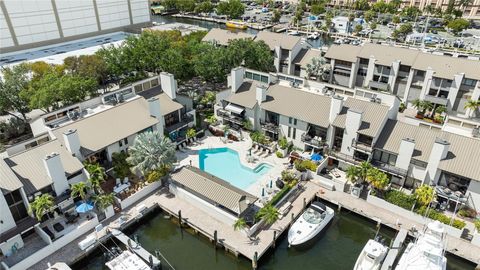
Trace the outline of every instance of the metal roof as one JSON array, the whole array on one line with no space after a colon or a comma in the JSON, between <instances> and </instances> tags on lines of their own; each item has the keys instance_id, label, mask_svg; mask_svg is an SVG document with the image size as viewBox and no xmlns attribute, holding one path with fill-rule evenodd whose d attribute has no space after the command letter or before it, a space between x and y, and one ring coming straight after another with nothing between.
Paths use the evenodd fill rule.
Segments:
<instances>
[{"instance_id":1,"label":"metal roof","mask_svg":"<svg viewBox=\"0 0 480 270\"><path fill-rule=\"evenodd\" d=\"M350 109L361 112L363 113L362 118L362 122L358 131L359 134L361 134L372 137L379 135L382 129L382 125L387 117L389 107L384 105L372 102L366 101L361 100L353 98L348 98L344 104L342 109L335 119L333 125L340 128L345 128L346 122L347 111Z\"/></svg>"},{"instance_id":2,"label":"metal roof","mask_svg":"<svg viewBox=\"0 0 480 270\"><path fill-rule=\"evenodd\" d=\"M342 44L344 45L332 45L327 51L325 55L326 58L331 59L335 59L350 62L355 62L360 51L362 47L361 46L357 46L346 44Z\"/></svg>"},{"instance_id":3,"label":"metal roof","mask_svg":"<svg viewBox=\"0 0 480 270\"><path fill-rule=\"evenodd\" d=\"M0 159L0 188L4 194L5 194L18 189L22 187L23 186L19 179L18 178L11 169L6 163L3 159Z\"/></svg>"},{"instance_id":4,"label":"metal roof","mask_svg":"<svg viewBox=\"0 0 480 270\"><path fill-rule=\"evenodd\" d=\"M221 179L201 170L198 168L190 166L186 166L171 175L172 180L186 188L188 191L192 191L209 200L238 214L240 214L248 208L249 204L253 204L258 198L240 189Z\"/></svg>"},{"instance_id":5,"label":"metal roof","mask_svg":"<svg viewBox=\"0 0 480 270\"><path fill-rule=\"evenodd\" d=\"M159 122L153 117L150 114L147 102L144 98L140 97L129 101L93 115L83 118L72 123L53 130L55 136L63 145L63 133L70 129L77 130L81 146L87 152L96 152L131 135L150 127ZM160 101L160 106L162 106L162 101Z\"/></svg>"},{"instance_id":6,"label":"metal roof","mask_svg":"<svg viewBox=\"0 0 480 270\"><path fill-rule=\"evenodd\" d=\"M19 179L23 184L24 189L27 194L32 194L39 190L52 184L52 181L48 175L43 161L47 155L54 153L58 153L60 157L66 174L69 175L77 172L83 168L82 163L75 157L63 146L59 140L53 140L22 152L5 159L6 164L17 174Z\"/></svg>"},{"instance_id":7,"label":"metal roof","mask_svg":"<svg viewBox=\"0 0 480 270\"><path fill-rule=\"evenodd\" d=\"M305 68L307 64L310 64L313 58L320 58L322 53L320 50L314 49L307 49L303 48L297 55L294 60L293 62L296 64L300 65L303 68Z\"/></svg>"},{"instance_id":8,"label":"metal roof","mask_svg":"<svg viewBox=\"0 0 480 270\"><path fill-rule=\"evenodd\" d=\"M237 93L232 93L226 100L229 102L251 109L257 104L256 97L256 86L261 84L261 83L254 81L244 81L237 91L235 92Z\"/></svg>"},{"instance_id":9,"label":"metal roof","mask_svg":"<svg viewBox=\"0 0 480 270\"><path fill-rule=\"evenodd\" d=\"M248 38L253 39L256 37L254 35L242 32L232 32L227 30L216 28L212 28L204 37L201 41L214 41L223 46L227 46L229 42L229 41L237 39L244 39Z\"/></svg>"},{"instance_id":10,"label":"metal roof","mask_svg":"<svg viewBox=\"0 0 480 270\"><path fill-rule=\"evenodd\" d=\"M480 61L476 60L470 60L462 58L445 56L436 55L424 53L419 53L415 62L412 67L415 69L426 70L431 67L434 72L433 76L438 77L449 79L453 79L455 74L464 73L467 78L480 80Z\"/></svg>"},{"instance_id":11,"label":"metal roof","mask_svg":"<svg viewBox=\"0 0 480 270\"><path fill-rule=\"evenodd\" d=\"M159 85L152 88L137 93L137 95L144 97L147 100L153 97L157 97L159 99L161 107L160 108L161 114L164 116L175 111L177 111L183 108L183 106L179 103L174 100L173 100L161 89L161 85Z\"/></svg>"},{"instance_id":12,"label":"metal roof","mask_svg":"<svg viewBox=\"0 0 480 270\"><path fill-rule=\"evenodd\" d=\"M260 105L262 109L266 110L290 117L293 117L309 123L328 128L329 124L329 116L331 99L330 97L295 89L291 87L276 85L271 85L267 91L267 100Z\"/></svg>"},{"instance_id":13,"label":"metal roof","mask_svg":"<svg viewBox=\"0 0 480 270\"><path fill-rule=\"evenodd\" d=\"M395 61L399 60L403 65L412 66L416 58L420 51L410 49L390 46L381 45L377 44L367 43L360 48L362 48L359 52L358 56L362 58L370 58L372 55L375 59L377 64L389 66Z\"/></svg>"},{"instance_id":14,"label":"metal roof","mask_svg":"<svg viewBox=\"0 0 480 270\"><path fill-rule=\"evenodd\" d=\"M280 46L283 49L292 50L296 45L296 44L301 42L301 37L282 34L266 31L260 31L256 36L255 41L263 41L269 46L271 50L274 50L276 46Z\"/></svg>"},{"instance_id":15,"label":"metal roof","mask_svg":"<svg viewBox=\"0 0 480 270\"><path fill-rule=\"evenodd\" d=\"M440 162L439 169L480 181L480 168L479 164L480 156L480 140L459 135L439 130L435 130L424 127L412 125L398 121L392 120L388 120L382 133L375 146L375 148L383 149L390 152L398 154L401 140L407 138L415 139L415 149L412 158L422 161L428 162L430 155L432 149L436 138L444 139L450 143L449 152L446 158Z\"/></svg>"}]
</instances>

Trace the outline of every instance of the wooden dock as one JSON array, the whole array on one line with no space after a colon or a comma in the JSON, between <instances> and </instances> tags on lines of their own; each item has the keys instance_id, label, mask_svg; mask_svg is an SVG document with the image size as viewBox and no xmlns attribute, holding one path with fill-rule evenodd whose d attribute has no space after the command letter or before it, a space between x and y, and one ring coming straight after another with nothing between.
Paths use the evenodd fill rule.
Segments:
<instances>
[{"instance_id":1,"label":"wooden dock","mask_svg":"<svg viewBox=\"0 0 480 270\"><path fill-rule=\"evenodd\" d=\"M153 267L160 266L161 264L160 260L151 254L142 247L137 243L127 236L122 232L116 229L112 229L111 231L112 235L113 236L120 241L132 251L134 252L146 262L152 265L149 266Z\"/></svg>"},{"instance_id":2,"label":"wooden dock","mask_svg":"<svg viewBox=\"0 0 480 270\"><path fill-rule=\"evenodd\" d=\"M212 22L220 24L225 24L229 20L218 18L204 17L192 15L182 14L174 14L173 17L180 18L187 18L197 20ZM252 29L259 30L259 31L271 28L274 25L267 24L269 25L265 25L258 23L247 23L247 27Z\"/></svg>"},{"instance_id":3,"label":"wooden dock","mask_svg":"<svg viewBox=\"0 0 480 270\"><path fill-rule=\"evenodd\" d=\"M400 230L397 234L393 243L389 250L381 268L381 270L388 270L392 269L393 265L404 242L408 234L408 231L404 229L400 229Z\"/></svg>"}]
</instances>

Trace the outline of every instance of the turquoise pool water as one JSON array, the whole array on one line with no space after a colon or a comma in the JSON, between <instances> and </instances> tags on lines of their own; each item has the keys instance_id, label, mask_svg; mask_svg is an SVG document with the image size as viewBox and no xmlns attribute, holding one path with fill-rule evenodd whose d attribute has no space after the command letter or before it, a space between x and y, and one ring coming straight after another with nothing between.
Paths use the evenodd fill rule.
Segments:
<instances>
[{"instance_id":1,"label":"turquoise pool water","mask_svg":"<svg viewBox=\"0 0 480 270\"><path fill-rule=\"evenodd\" d=\"M212 149L203 149L199 151L199 167L200 169L216 176L241 189L245 189L249 186L254 183L263 175L271 169L270 165L262 163L253 169L243 166L240 161L238 153L232 149L226 148L216 148Z\"/></svg>"}]
</instances>

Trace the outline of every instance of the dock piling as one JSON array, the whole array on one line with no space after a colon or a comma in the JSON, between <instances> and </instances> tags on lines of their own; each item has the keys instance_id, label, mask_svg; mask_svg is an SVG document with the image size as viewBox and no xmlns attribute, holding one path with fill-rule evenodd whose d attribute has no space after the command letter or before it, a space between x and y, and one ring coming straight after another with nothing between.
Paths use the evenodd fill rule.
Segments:
<instances>
[{"instance_id":1,"label":"dock piling","mask_svg":"<svg viewBox=\"0 0 480 270\"><path fill-rule=\"evenodd\" d=\"M307 208L306 207L306 203L307 205L306 200L306 199L304 196L303 201L303 209Z\"/></svg>"},{"instance_id":2,"label":"dock piling","mask_svg":"<svg viewBox=\"0 0 480 270\"><path fill-rule=\"evenodd\" d=\"M182 221L181 210L179 210L178 213L179 225L181 229L182 226Z\"/></svg>"},{"instance_id":3,"label":"dock piling","mask_svg":"<svg viewBox=\"0 0 480 270\"><path fill-rule=\"evenodd\" d=\"M257 250L254 254L254 256L252 262L252 268L255 270L256 270L258 265L257 266L258 260L258 253Z\"/></svg>"},{"instance_id":4,"label":"dock piling","mask_svg":"<svg viewBox=\"0 0 480 270\"><path fill-rule=\"evenodd\" d=\"M217 230L215 230L214 233L214 248L216 249L217 248L218 236Z\"/></svg>"},{"instance_id":5,"label":"dock piling","mask_svg":"<svg viewBox=\"0 0 480 270\"><path fill-rule=\"evenodd\" d=\"M276 235L277 231L274 231L273 234L273 247L275 250L276 240Z\"/></svg>"}]
</instances>

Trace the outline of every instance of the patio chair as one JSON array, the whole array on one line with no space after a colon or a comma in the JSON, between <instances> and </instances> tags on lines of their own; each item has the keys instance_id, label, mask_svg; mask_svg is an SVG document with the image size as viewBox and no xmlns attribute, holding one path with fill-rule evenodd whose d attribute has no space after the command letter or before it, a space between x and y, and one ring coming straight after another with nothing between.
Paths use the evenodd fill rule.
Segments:
<instances>
[{"instance_id":1,"label":"patio chair","mask_svg":"<svg viewBox=\"0 0 480 270\"><path fill-rule=\"evenodd\" d=\"M128 184L129 182L129 178L127 177L125 177L123 181L123 184Z\"/></svg>"},{"instance_id":2,"label":"patio chair","mask_svg":"<svg viewBox=\"0 0 480 270\"><path fill-rule=\"evenodd\" d=\"M121 179L120 178L116 178L116 184L117 186L121 185Z\"/></svg>"}]
</instances>

